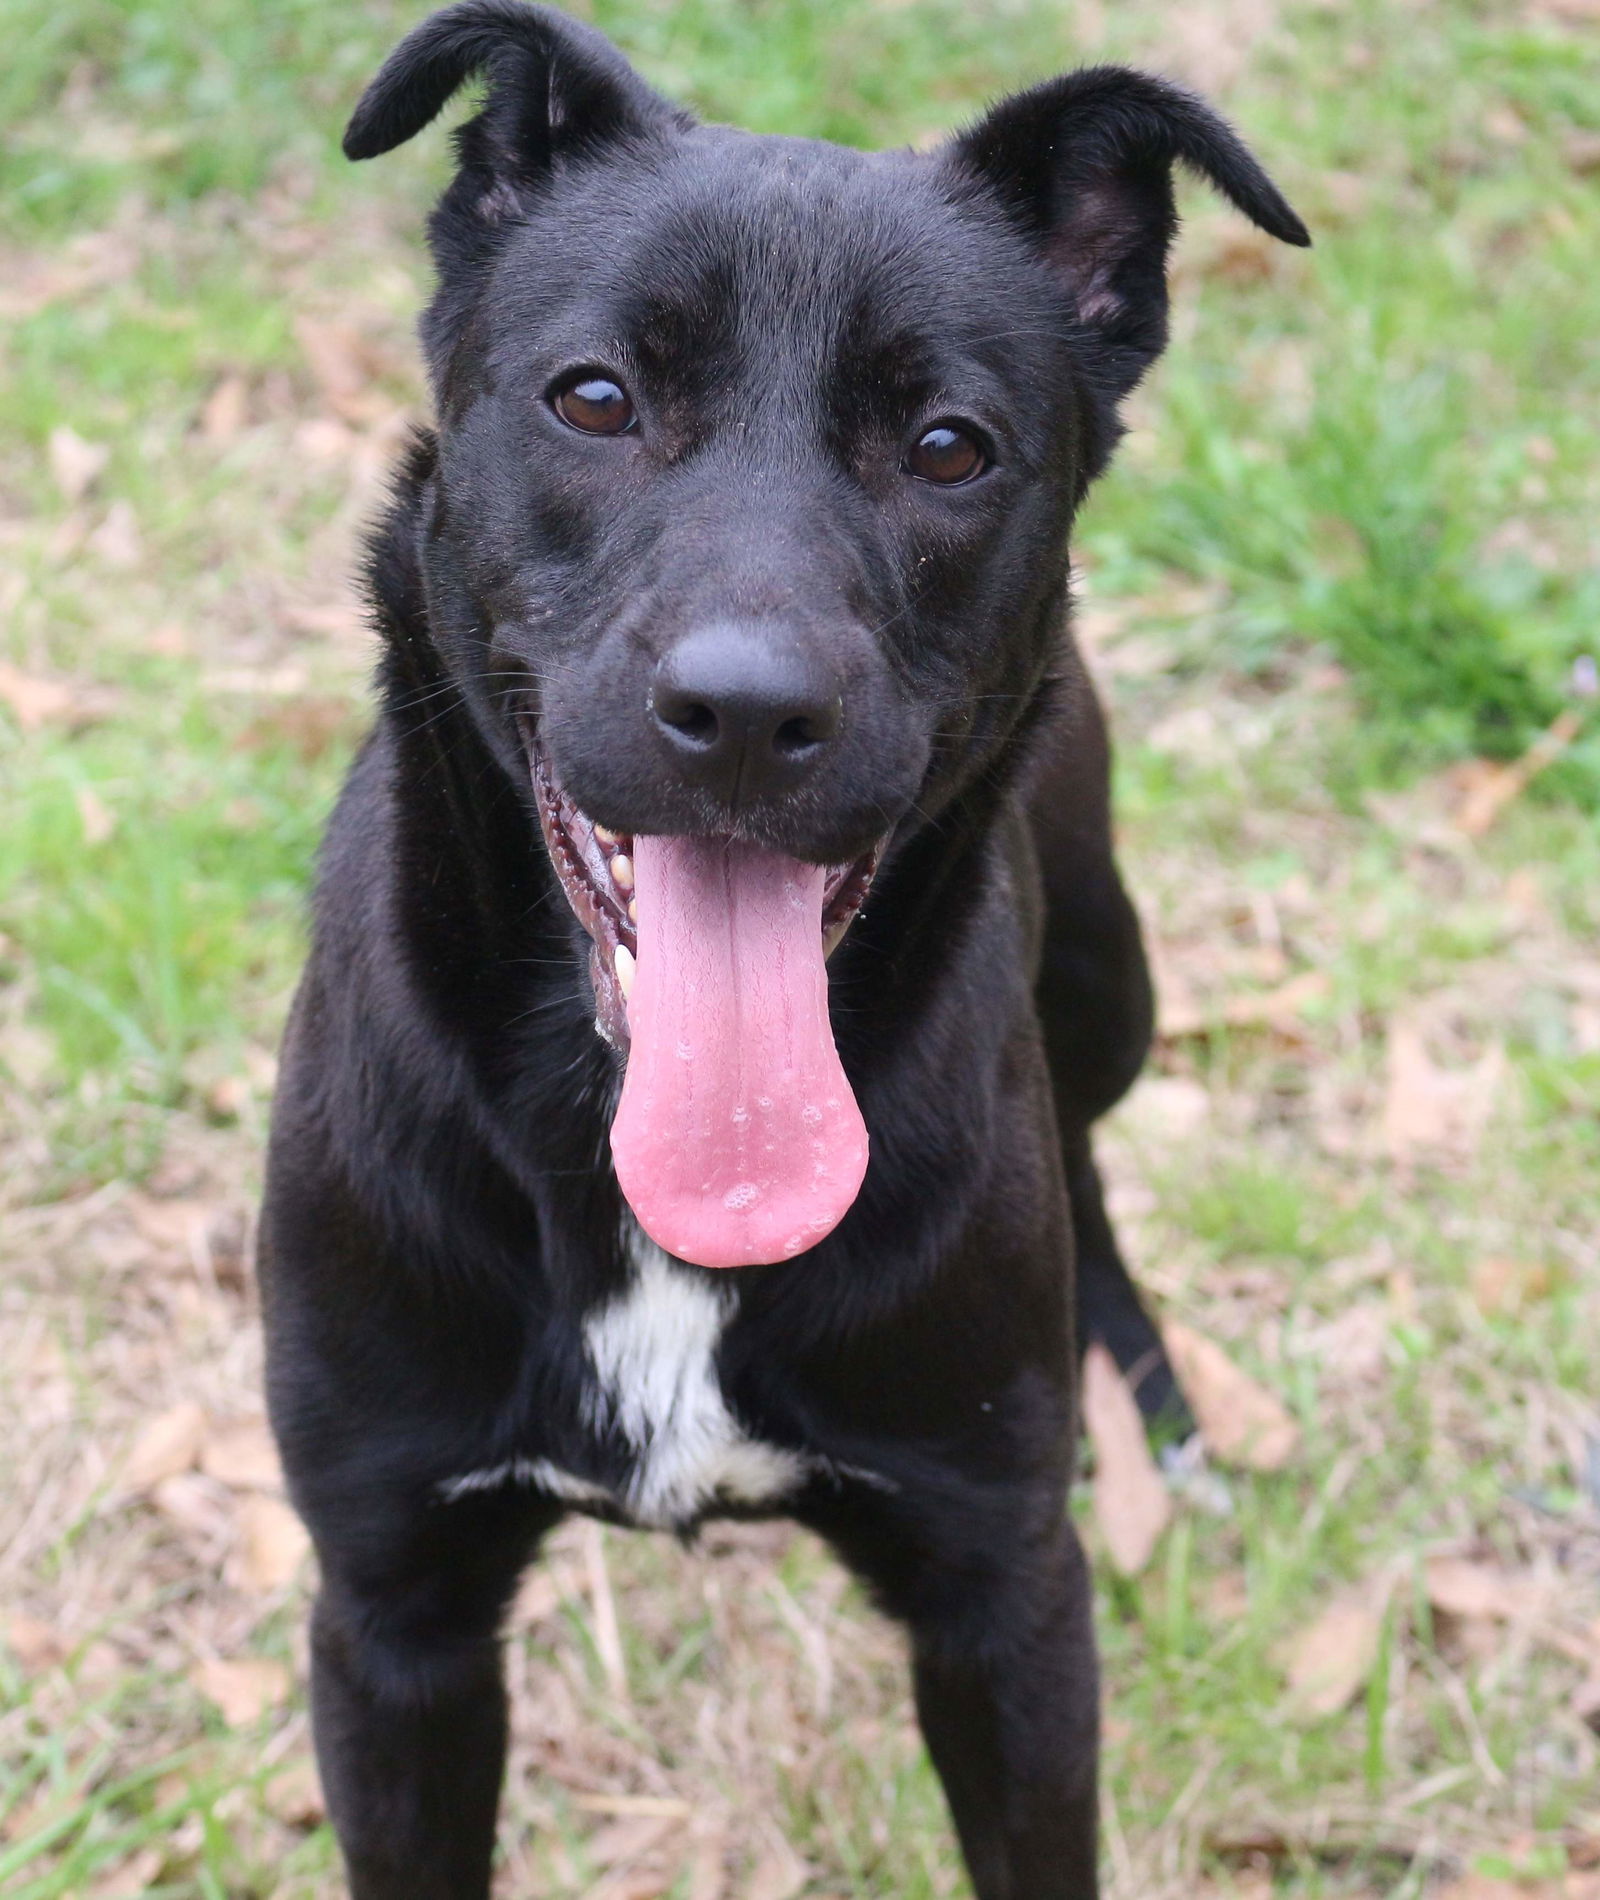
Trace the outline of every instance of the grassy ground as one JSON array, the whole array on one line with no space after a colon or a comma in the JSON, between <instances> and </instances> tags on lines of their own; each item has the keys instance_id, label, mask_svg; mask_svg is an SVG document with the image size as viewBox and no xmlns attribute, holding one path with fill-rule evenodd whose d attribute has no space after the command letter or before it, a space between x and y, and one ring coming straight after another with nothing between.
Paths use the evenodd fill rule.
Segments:
<instances>
[{"instance_id":1,"label":"grassy ground","mask_svg":"<svg viewBox=\"0 0 1600 1900\"><path fill-rule=\"evenodd\" d=\"M1200 1893L1583 1895L1600 1854L1599 1745L1580 1708L1600 1661L1600 1256L1593 1211L1600 1128L1600 717L1482 830L1469 805L1513 786L1480 761L1513 757L1581 697L1600 599L1593 549L1600 117L1594 0L1064 6L617 0L594 9L658 80L718 117L881 144L949 126L997 89L1087 57L1135 57L1219 94L1315 227L1315 252L1279 255L1191 192L1172 358L1140 399L1122 464L1084 523L1085 629L1118 724L1125 857L1160 951L1167 1031L1151 1074L1108 1131L1116 1203L1147 1286L1289 1404L1302 1436L1288 1466L1192 1483L1151 1565L1127 1580L1102 1561L1110 1881L1119 1900ZM409 323L426 285L416 227L442 163L439 140L353 173L335 158L341 115L409 11L218 0L5 0L0 153L0 810L0 1427L15 1450L0 1525L0 1891L22 1897L328 1895L334 1856L306 1775L299 1550L262 1452L247 1249L272 1048L296 966L307 864L361 713L368 651L344 583L353 535L418 391ZM816 1548L780 1529L711 1532L700 1552L573 1526L520 1604L512 1646L517 1738L504 1835L507 1893L757 1900L963 1891L907 1706L897 1646ZM1306 1692L1306 1656L1346 1675L1338 1693Z\"/></svg>"}]
</instances>

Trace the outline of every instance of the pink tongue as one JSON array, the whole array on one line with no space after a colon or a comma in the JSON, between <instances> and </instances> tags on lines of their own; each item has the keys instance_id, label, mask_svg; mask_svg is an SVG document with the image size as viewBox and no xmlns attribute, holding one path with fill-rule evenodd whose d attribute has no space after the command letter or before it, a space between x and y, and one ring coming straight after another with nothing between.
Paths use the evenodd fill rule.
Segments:
<instances>
[{"instance_id":1,"label":"pink tongue","mask_svg":"<svg viewBox=\"0 0 1600 1900\"><path fill-rule=\"evenodd\" d=\"M835 1050L829 1020L821 922L825 870L744 844L694 838L639 836L634 849L638 919L637 968L627 1009L631 1048L611 1142L619 1185L646 1232L669 1253L708 1268L782 1261L812 1247L834 1227L858 1195L867 1160L867 1132Z\"/></svg>"}]
</instances>

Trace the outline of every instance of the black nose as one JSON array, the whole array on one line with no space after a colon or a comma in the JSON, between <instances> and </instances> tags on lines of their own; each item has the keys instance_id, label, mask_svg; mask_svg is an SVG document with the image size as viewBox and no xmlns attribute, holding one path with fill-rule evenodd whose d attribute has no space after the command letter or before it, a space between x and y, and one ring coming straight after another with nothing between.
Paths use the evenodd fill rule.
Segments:
<instances>
[{"instance_id":1,"label":"black nose","mask_svg":"<svg viewBox=\"0 0 1600 1900\"><path fill-rule=\"evenodd\" d=\"M699 628L680 639L658 663L650 706L655 723L683 774L733 806L794 788L823 758L840 729L843 697L837 673L817 647L780 628L723 623Z\"/></svg>"}]
</instances>

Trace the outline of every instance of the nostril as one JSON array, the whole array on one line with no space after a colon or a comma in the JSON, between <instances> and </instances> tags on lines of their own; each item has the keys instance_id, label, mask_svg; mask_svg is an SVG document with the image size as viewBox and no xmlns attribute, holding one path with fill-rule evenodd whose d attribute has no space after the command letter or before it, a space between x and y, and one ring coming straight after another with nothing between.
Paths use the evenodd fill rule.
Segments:
<instances>
[{"instance_id":1,"label":"nostril","mask_svg":"<svg viewBox=\"0 0 1600 1900\"><path fill-rule=\"evenodd\" d=\"M714 710L703 702L690 701L676 703L664 708L658 707L659 716L680 735L698 744L709 746L717 740L719 729L719 720Z\"/></svg>"},{"instance_id":2,"label":"nostril","mask_svg":"<svg viewBox=\"0 0 1600 1900\"><path fill-rule=\"evenodd\" d=\"M779 725L773 736L774 749L782 755L797 756L809 751L822 742L825 736L818 728L818 722L807 714L790 718Z\"/></svg>"},{"instance_id":3,"label":"nostril","mask_svg":"<svg viewBox=\"0 0 1600 1900\"><path fill-rule=\"evenodd\" d=\"M714 704L690 688L686 690L670 680L657 683L651 700L656 720L677 739L699 749L709 750L716 745L721 735L722 721Z\"/></svg>"}]
</instances>

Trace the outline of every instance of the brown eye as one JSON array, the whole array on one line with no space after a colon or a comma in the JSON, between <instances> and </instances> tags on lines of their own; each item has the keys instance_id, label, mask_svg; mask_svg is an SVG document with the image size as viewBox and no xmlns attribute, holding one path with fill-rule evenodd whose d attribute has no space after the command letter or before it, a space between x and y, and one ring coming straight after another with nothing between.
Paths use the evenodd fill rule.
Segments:
<instances>
[{"instance_id":1,"label":"brown eye","mask_svg":"<svg viewBox=\"0 0 1600 1900\"><path fill-rule=\"evenodd\" d=\"M606 377L582 373L578 378L559 386L551 396L552 407L563 422L579 432L602 435L620 435L635 427L636 415L632 402L620 385Z\"/></svg>"},{"instance_id":2,"label":"brown eye","mask_svg":"<svg viewBox=\"0 0 1600 1900\"><path fill-rule=\"evenodd\" d=\"M990 463L985 448L975 435L959 425L943 422L926 431L907 454L905 465L907 472L919 479L941 485L956 485L970 481L985 471Z\"/></svg>"}]
</instances>

